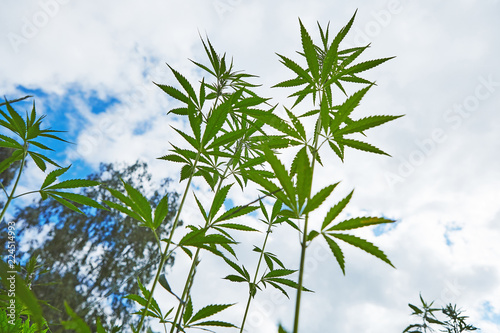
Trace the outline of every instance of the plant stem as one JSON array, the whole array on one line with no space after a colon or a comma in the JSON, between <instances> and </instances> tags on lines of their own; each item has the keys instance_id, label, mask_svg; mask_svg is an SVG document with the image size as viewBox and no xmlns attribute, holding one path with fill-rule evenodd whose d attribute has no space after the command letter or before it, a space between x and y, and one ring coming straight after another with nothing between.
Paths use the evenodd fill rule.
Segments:
<instances>
[{"instance_id":1,"label":"plant stem","mask_svg":"<svg viewBox=\"0 0 500 333\"><path fill-rule=\"evenodd\" d=\"M171 244L174 232L177 227L182 209L184 205L187 194L188 194L194 173L194 170L189 177L183 196L179 205L175 219L164 251L161 258L149 296L143 312L141 318L140 322L138 326L137 332L140 332L144 323L146 315L152 300L154 291L157 284L159 280L164 265L166 261L170 256L168 251ZM193 164L193 169L195 170L197 164L200 156L200 152L199 151Z\"/></svg>"},{"instance_id":2,"label":"plant stem","mask_svg":"<svg viewBox=\"0 0 500 333\"><path fill-rule=\"evenodd\" d=\"M193 284L197 265L199 264L199 258L200 248L197 248L192 263L181 297L181 301L176 312L172 327L170 332L173 333L176 326L178 333L179 329L178 321L182 320L182 317L185 309L185 305L190 294L190 291ZM230 166L233 161L229 160L217 186L216 193L221 189L223 183L226 178L230 168ZM208 230L212 225L211 221L207 221L204 228ZM243 147L241 141L239 141L236 151L240 151ZM262 198L260 198L249 204L252 204Z\"/></svg>"},{"instance_id":3,"label":"plant stem","mask_svg":"<svg viewBox=\"0 0 500 333\"><path fill-rule=\"evenodd\" d=\"M270 220L269 223L268 227L261 251L253 281L253 286L257 287L256 286L256 283L260 266L264 255L264 251L266 246L269 235L271 232L272 224ZM241 324L240 333L244 332L243 331L246 320L248 313L251 301L253 297L252 292L252 288L253 287L249 286L249 294L243 319Z\"/></svg>"},{"instance_id":4,"label":"plant stem","mask_svg":"<svg viewBox=\"0 0 500 333\"><path fill-rule=\"evenodd\" d=\"M305 260L306 250L307 244L306 246L307 238L308 222L309 214L307 214L305 219L303 236L301 246L301 253L299 271L298 286L297 291L296 302L294 322L294 328L293 332L298 333L299 317L300 312L301 294L302 289L303 285L303 276Z\"/></svg>"},{"instance_id":5,"label":"plant stem","mask_svg":"<svg viewBox=\"0 0 500 333\"><path fill-rule=\"evenodd\" d=\"M173 333L177 326L177 332L179 331L180 323L178 324L182 319L183 314L189 293L194 280L194 276L195 274L196 268L199 263L198 254L199 256L200 249L198 248L195 254L190 270L188 274L179 305L177 309L175 318L174 319L173 324L169 333Z\"/></svg>"},{"instance_id":6,"label":"plant stem","mask_svg":"<svg viewBox=\"0 0 500 333\"><path fill-rule=\"evenodd\" d=\"M303 286L303 279L305 260L307 244L309 213L307 213L305 217L304 227L302 240L301 245L301 254L299 270L298 286L297 291L293 333L298 333L299 327L299 321L300 309L301 297ZM311 166L311 172L313 176L314 170L316 158L318 151L319 137L321 129L321 118L318 118L315 131L313 144L314 146L312 159ZM309 193L308 201L310 200L311 194ZM321 97L319 100L319 105L321 105ZM312 180L314 178L311 176Z\"/></svg>"},{"instance_id":7,"label":"plant stem","mask_svg":"<svg viewBox=\"0 0 500 333\"><path fill-rule=\"evenodd\" d=\"M0 186L7 197L9 196L9 195L5 188L3 184L0 183Z\"/></svg>"},{"instance_id":8,"label":"plant stem","mask_svg":"<svg viewBox=\"0 0 500 333\"><path fill-rule=\"evenodd\" d=\"M19 198L19 197L27 195L36 193L40 193L40 191L38 190L34 191L31 191L20 194L12 198L14 199Z\"/></svg>"},{"instance_id":9,"label":"plant stem","mask_svg":"<svg viewBox=\"0 0 500 333\"><path fill-rule=\"evenodd\" d=\"M176 326L181 319L185 308L185 304L190 293L191 288L194 280L195 271L196 267L199 263L199 256L200 248L197 248L190 269L181 297L181 301L178 306L171 330L170 332L173 333ZM228 163L225 170L222 175L216 189L215 193L218 193L220 190L227 174L230 164ZM211 224L207 222L204 228L210 228Z\"/></svg>"},{"instance_id":10,"label":"plant stem","mask_svg":"<svg viewBox=\"0 0 500 333\"><path fill-rule=\"evenodd\" d=\"M15 197L14 195L21 177L26 159L27 150L25 144L25 149L21 163L17 177L12 189L11 193L8 197L7 201L4 206L1 213L0 214L0 223L1 223L11 202Z\"/></svg>"}]
</instances>

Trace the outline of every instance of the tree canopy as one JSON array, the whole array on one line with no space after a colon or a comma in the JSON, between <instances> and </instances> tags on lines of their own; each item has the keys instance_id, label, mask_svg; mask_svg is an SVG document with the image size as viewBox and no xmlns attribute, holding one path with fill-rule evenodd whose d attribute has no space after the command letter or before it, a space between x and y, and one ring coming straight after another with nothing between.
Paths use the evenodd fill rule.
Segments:
<instances>
[{"instance_id":1,"label":"tree canopy","mask_svg":"<svg viewBox=\"0 0 500 333\"><path fill-rule=\"evenodd\" d=\"M88 207L79 207L86 215L80 214L50 199L37 201L26 207L18 207L13 218L16 223L21 252L17 256L24 259L37 255L42 269L34 278L32 288L38 298L46 302L44 315L52 330L56 330L61 320L67 319L64 302L89 322L95 322L95 317L101 317L101 322L110 328L113 324L128 326L127 321L130 317L132 302L122 296L138 292L137 279L148 282L156 268L158 256L154 236L149 229L140 227L137 221L114 210L107 211ZM99 172L89 175L87 179L100 181L103 186L82 189L81 194L100 202L106 201L117 201L110 194L107 188L123 191L123 182L131 184L145 193L149 193L148 198L153 207L167 193L170 180L166 179L153 183L146 164L137 162L133 165L121 167L111 164L101 164ZM169 212L164 223L157 230L159 237L165 237L169 232L177 204L178 194L172 191L169 195ZM0 247L5 249L7 233L2 230L0 234ZM2 181L8 181L12 176L7 170L2 175ZM0 229L4 229L7 224L1 224Z\"/></svg>"}]
</instances>

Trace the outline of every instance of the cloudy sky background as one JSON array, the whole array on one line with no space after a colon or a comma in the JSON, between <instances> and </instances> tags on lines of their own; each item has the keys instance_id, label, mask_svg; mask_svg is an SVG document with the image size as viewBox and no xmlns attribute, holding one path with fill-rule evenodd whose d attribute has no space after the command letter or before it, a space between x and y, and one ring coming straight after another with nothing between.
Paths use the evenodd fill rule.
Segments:
<instances>
[{"instance_id":1,"label":"cloudy sky background","mask_svg":"<svg viewBox=\"0 0 500 333\"><path fill-rule=\"evenodd\" d=\"M290 92L268 88L290 76L274 52L299 60L294 51L301 49L298 16L317 41L316 20L323 25L330 21L335 34L359 8L356 23L345 41L346 47L373 43L363 60L391 56L395 58L366 75L378 83L364 99L356 114L407 114L402 118L368 132L369 141L391 154L392 158L349 150L344 164L333 158L327 164L336 171L318 172L314 187L343 180L331 204L356 188L348 213L354 216L361 214L380 215L399 220L395 226L355 232L380 246L398 269L394 269L358 249L343 247L347 261L345 278L322 242L311 245L305 284L317 293L304 295L301 328L308 332L401 332L410 321L408 302L418 304L418 293L442 306L449 302L459 304L483 332L500 332L500 134L500 72L499 59L500 4L498 0L420 1L366 1L332 2L323 1L189 0L180 2L151 0L141 2L126 0L95 3L64 0L19 1L5 0L0 16L0 94L12 99L29 93L35 95L38 111L47 114L46 123L57 129L68 130L67 138L77 144L52 156L62 164L75 164L74 173L84 176L96 169L100 162L134 162L137 158L148 162L155 176L178 179L178 167L155 159L169 151L169 142L179 140L169 125L186 128L177 118L165 115L175 104L151 82L175 84L166 62L194 81L201 79L188 59L206 61L198 34L209 36L216 49L233 57L236 68L260 76L262 96L277 96L274 101L292 105L282 97ZM245 302L247 291L220 279L231 272L207 255L202 262L194 292L195 308L211 303ZM247 325L248 332L274 332L279 321L291 328L293 303L268 290L256 299ZM298 237L285 228L273 234L271 248L291 267L298 267ZM180 288L188 264L178 260L169 278L174 288ZM241 192L231 191L233 204L244 204L256 198L256 191ZM36 186L44 176L31 168L22 187ZM238 323L245 304L238 304L225 318ZM261 235L246 235L247 247L261 242ZM161 292L157 296L166 309L174 300ZM257 258L252 253L240 257L250 268ZM183 218L187 221L198 218L192 208ZM201 198L209 202L209 193Z\"/></svg>"}]
</instances>

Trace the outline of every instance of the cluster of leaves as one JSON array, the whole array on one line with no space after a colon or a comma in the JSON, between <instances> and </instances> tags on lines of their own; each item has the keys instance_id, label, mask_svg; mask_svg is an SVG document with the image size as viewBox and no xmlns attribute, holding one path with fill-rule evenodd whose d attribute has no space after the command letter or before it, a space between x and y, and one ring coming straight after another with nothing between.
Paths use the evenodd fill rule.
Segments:
<instances>
[{"instance_id":1,"label":"cluster of leaves","mask_svg":"<svg viewBox=\"0 0 500 333\"><path fill-rule=\"evenodd\" d=\"M0 114L3 119L0 119L0 126L12 132L14 138L0 133L0 147L11 149L11 155L0 163L0 172L5 171L15 163L20 162L17 178L10 195L4 187L3 190L8 199L6 204L3 209L0 219L4 217L9 204L12 200L27 193L15 196L15 192L25 164L29 156L39 169L45 172L47 168L47 163L55 166L59 168L49 173L46 177L40 189L29 193L37 192L41 195L43 200L50 197L58 201L64 205L72 209L78 209L72 202L91 206L96 208L105 209L105 207L101 205L94 200L71 192L61 191L64 190L98 185L99 183L95 181L80 179L76 179L68 180L54 184L58 177L64 174L70 167L63 168L42 152L54 151L44 143L43 139L52 139L67 142L56 134L62 131L41 128L42 121L44 116L37 117L34 101L31 112L26 112L26 116L24 119L12 106L6 99L5 104L7 112L0 109Z\"/></svg>"},{"instance_id":2,"label":"cluster of leaves","mask_svg":"<svg viewBox=\"0 0 500 333\"><path fill-rule=\"evenodd\" d=\"M30 156L35 163L42 171L46 171L46 162L53 165L60 167L59 165L45 155L30 149L30 145L41 149L45 151L54 151L41 142L40 139L47 138L66 141L54 134L61 132L55 130L39 128L45 116L37 117L34 102L31 113L26 112L26 120L14 110L10 103L6 100L7 113L0 109L0 113L4 119L0 119L0 125L5 128L11 131L20 139L19 141L6 135L0 135L1 143L1 147L11 148L13 151L10 157L4 160L0 164L0 172L4 171L14 162L22 160L26 154Z\"/></svg>"},{"instance_id":3,"label":"cluster of leaves","mask_svg":"<svg viewBox=\"0 0 500 333\"><path fill-rule=\"evenodd\" d=\"M413 324L406 327L403 333L409 333L434 332L436 327L440 329L441 332L452 333L456 333L469 332L478 330L478 328L466 322L468 316L463 315L463 311L456 306L458 305L448 304L444 307L440 308L433 307L434 302L425 302L420 294L421 308L418 307L412 304L408 304L413 311L412 315L416 316L421 318L421 323ZM445 316L445 319L438 319L435 313L440 313Z\"/></svg>"}]
</instances>

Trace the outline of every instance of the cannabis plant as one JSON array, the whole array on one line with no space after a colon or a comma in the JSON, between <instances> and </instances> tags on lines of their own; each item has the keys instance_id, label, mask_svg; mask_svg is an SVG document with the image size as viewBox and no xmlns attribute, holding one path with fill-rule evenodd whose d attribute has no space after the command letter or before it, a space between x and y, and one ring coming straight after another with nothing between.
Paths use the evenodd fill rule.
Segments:
<instances>
[{"instance_id":1,"label":"cannabis plant","mask_svg":"<svg viewBox=\"0 0 500 333\"><path fill-rule=\"evenodd\" d=\"M462 310L457 308L457 305L447 304L445 307L439 308L432 307L435 302L425 302L420 294L421 308L418 307L412 304L408 304L413 311L411 315L413 315L421 318L421 323L411 324L402 332L405 333L417 333L436 332L436 327L440 328L439 332L454 333L470 332L478 329L478 328L465 322L468 316L464 316ZM445 319L439 319L435 314L440 314L445 316Z\"/></svg>"},{"instance_id":2,"label":"cannabis plant","mask_svg":"<svg viewBox=\"0 0 500 333\"><path fill-rule=\"evenodd\" d=\"M357 247L391 265L386 255L372 243L347 232L353 229L395 221L382 217L359 217L338 220L353 195L353 191L330 208L320 224L315 224L311 217L333 192L339 183L330 184L313 194L314 171L331 166L323 161L331 158L329 150L343 162L348 147L377 154L388 155L380 149L364 141L357 139L356 135L364 137L368 130L400 117L383 115L354 118L353 111L375 83L364 78L360 74L385 62L392 58L385 58L356 63L354 62L370 45L341 49L341 43L351 28L356 15L331 39L328 25L325 30L319 24L320 42L316 45L299 19L302 49L299 53L305 62L304 66L284 55L278 55L282 64L292 71L293 78L278 83L273 87L297 89L289 96L294 100L290 107L282 106L287 118L278 116L278 105L272 105L269 98L260 97L254 90L256 85L248 82L256 76L233 69L233 62L228 60L225 54L218 54L208 39L202 41L208 60L208 64L192 61L206 75L196 84L189 82L181 73L169 66L178 85L155 84L181 105L169 112L186 119L190 131L173 128L183 141L171 144L171 153L159 158L168 162L181 164L180 181L186 184L171 234L158 242L160 265L149 289L139 280L142 295L130 295L140 306L141 321L134 331L139 332L143 329L146 317L155 318L173 333L198 328L210 331L214 326L238 328L242 333L252 300L257 292L269 286L276 288L288 296L287 288L296 289L295 313L293 331L298 333L302 292L309 291L304 285L305 260L308 246L314 241L321 239L327 243L341 270L345 275L345 258L339 243L343 242ZM229 281L246 284L249 294L241 325L208 318L233 304L210 304L195 312L195 295L191 294L202 250L218 257L235 272L225 277ZM239 240L233 231L254 232L255 228L237 222L237 218L256 210L260 211L267 226L262 244L253 248L259 255L256 271L252 274L237 260L235 249ZM286 268L277 255L266 251L269 232L283 224L291 226L300 234L300 256L298 270ZM195 177L201 177L213 191L212 203L206 206L193 194L199 210L200 222L187 225L183 236L174 242L177 224L183 212L185 200L192 190L191 185ZM143 196L131 187L126 187L128 194L112 193L124 203L121 207L114 207L135 218L154 232L160 220L148 205ZM191 267L186 277L184 288L178 291L172 290L162 269L165 262L176 251L183 251L191 262ZM233 207L224 212L222 207L230 189L236 184L244 191L250 181L257 184L264 196L275 201L271 213L267 209L262 196L247 205ZM158 283L175 297L178 304L164 311L153 296ZM294 155L293 162L286 167L278 157L278 149ZM365 86L351 94L347 93L346 83ZM305 104L306 111L299 113L297 106ZM305 123L315 124L312 128L306 128ZM336 89L346 98L337 97ZM291 277L295 272L298 276L295 281Z\"/></svg>"}]
</instances>

